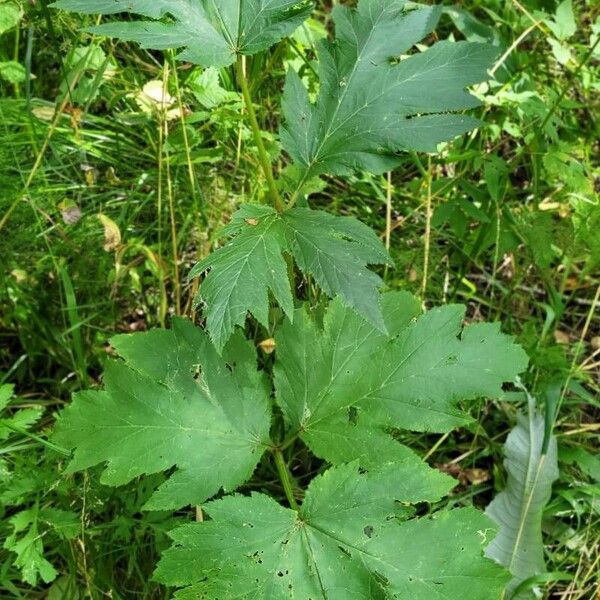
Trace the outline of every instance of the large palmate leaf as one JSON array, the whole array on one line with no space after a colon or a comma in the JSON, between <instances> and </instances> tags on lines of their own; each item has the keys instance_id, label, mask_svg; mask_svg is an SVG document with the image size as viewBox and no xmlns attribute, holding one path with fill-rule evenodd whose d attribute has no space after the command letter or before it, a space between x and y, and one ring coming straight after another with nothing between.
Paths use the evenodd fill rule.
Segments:
<instances>
[{"instance_id":1,"label":"large palmate leaf","mask_svg":"<svg viewBox=\"0 0 600 600\"><path fill-rule=\"evenodd\" d=\"M277 358L275 366L275 381L278 402L288 423L317 455L335 463L358 459L364 467L405 458L408 451L388 434L388 428L400 428L422 431L447 431L470 420L457 404L461 400L500 396L502 383L511 381L526 367L527 359L523 350L500 332L498 324L474 324L463 328L464 307L456 305L434 309L420 316L417 301L404 292L383 294L382 307L388 334L384 334L336 300L329 306L322 329L302 310L296 312L293 324L285 323L276 336Z\"/></svg>"},{"instance_id":2,"label":"large palmate leaf","mask_svg":"<svg viewBox=\"0 0 600 600\"><path fill-rule=\"evenodd\" d=\"M111 342L124 361L113 361L108 364L104 375L105 391L80 391L58 420L54 439L61 445L76 449L69 471L79 470L101 463L108 463L101 480L106 484L121 485L142 474L155 473L177 466L175 473L160 486L146 506L152 509L178 508L184 505L201 503L222 489L232 490L249 478L269 441L270 415L269 394L262 375L257 372L253 350L249 350L238 340L233 340L221 359L205 334L186 320L175 319L172 330L158 330L113 338Z\"/></svg>"},{"instance_id":3,"label":"large palmate leaf","mask_svg":"<svg viewBox=\"0 0 600 600\"><path fill-rule=\"evenodd\" d=\"M521 581L545 571L544 552L542 537L542 520L544 508L551 496L552 484L558 477L557 450L556 437L551 437L546 454L542 454L545 426L544 418L535 411L535 405L531 405L528 417L519 414L517 424L508 437L505 444L506 459L504 464L508 474L508 481L505 489L495 497L486 510L486 514L498 524L499 533L486 549L486 555L508 568L513 577L508 589L513 591Z\"/></svg>"},{"instance_id":4,"label":"large palmate leaf","mask_svg":"<svg viewBox=\"0 0 600 600\"><path fill-rule=\"evenodd\" d=\"M439 142L448 140L477 126L475 118L451 113L476 106L479 102L465 91L465 87L484 80L498 49L484 44L441 42L424 52L400 57L433 29L441 12L441 7L423 7L406 11L404 0L360 0L356 10L338 5L332 11L337 36L333 42L323 41L318 45L320 89L315 105L310 103L307 91L295 71L289 70L283 102L285 124L280 131L283 145L300 170L303 181L320 173L343 174L360 167L378 174L397 164L396 152L407 149L434 151Z\"/></svg>"},{"instance_id":5,"label":"large palmate leaf","mask_svg":"<svg viewBox=\"0 0 600 600\"><path fill-rule=\"evenodd\" d=\"M110 14L128 12L152 19L159 19L165 16L171 17L169 21L155 21L149 20L108 23L91 28L92 32L121 39L140 43L142 47L155 49L186 48L179 56L180 59L207 66L225 66L233 63L238 54L251 55L266 49L294 31L309 16L314 4L308 0L71 0L60 0L52 6L61 9L93 14Z\"/></svg>"},{"instance_id":6,"label":"large palmate leaf","mask_svg":"<svg viewBox=\"0 0 600 600\"><path fill-rule=\"evenodd\" d=\"M249 311L264 327L269 327L269 290L291 320L293 316L293 302L284 254L292 255L299 267L305 274L309 274L329 296L339 295L344 303L362 314L379 329L385 329L379 305L378 289L382 283L380 277L366 268L368 264L381 264L389 260L385 249L373 231L354 218L334 216L325 212L296 207L279 213L267 206L245 205L236 213L224 233L234 238L195 266L191 272L190 278L210 270L200 286L199 297L206 305L207 328L217 348L222 348L237 325L243 324Z\"/></svg>"},{"instance_id":7,"label":"large palmate leaf","mask_svg":"<svg viewBox=\"0 0 600 600\"><path fill-rule=\"evenodd\" d=\"M394 598L409 600L491 600L499 597L508 576L502 568L482 557L482 544L493 535L492 523L484 516L471 508L439 513L430 518L401 522L394 518L396 501L412 501L428 495L426 487L413 480L404 485L402 469L384 468L366 473L360 471L356 463L333 468L311 482L299 512L282 507L264 494L254 494L250 497L232 496L205 505L212 521L186 525L172 531L175 546L164 553L156 574L157 579L169 585L190 587L175 594L178 599L219 598L356 600Z\"/></svg>"}]
</instances>

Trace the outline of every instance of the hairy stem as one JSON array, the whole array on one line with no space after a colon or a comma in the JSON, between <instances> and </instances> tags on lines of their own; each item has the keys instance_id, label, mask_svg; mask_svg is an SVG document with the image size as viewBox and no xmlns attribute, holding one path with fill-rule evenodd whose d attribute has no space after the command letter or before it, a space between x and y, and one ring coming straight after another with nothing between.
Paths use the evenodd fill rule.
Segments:
<instances>
[{"instance_id":1,"label":"hairy stem","mask_svg":"<svg viewBox=\"0 0 600 600\"><path fill-rule=\"evenodd\" d=\"M262 139L260 126L259 126L253 104L247 79L244 72L243 63L243 57L240 56L236 63L236 74L242 93L247 111L254 140L258 148L259 160L266 179L270 197L274 207L280 212L284 209L284 205L281 199L276 186L273 174L271 162L267 153Z\"/></svg>"},{"instance_id":2,"label":"hairy stem","mask_svg":"<svg viewBox=\"0 0 600 600\"><path fill-rule=\"evenodd\" d=\"M278 473L287 499L290 506L293 510L300 510L293 494L293 490L291 478L289 471L281 450L278 448L274 450L274 458Z\"/></svg>"}]
</instances>

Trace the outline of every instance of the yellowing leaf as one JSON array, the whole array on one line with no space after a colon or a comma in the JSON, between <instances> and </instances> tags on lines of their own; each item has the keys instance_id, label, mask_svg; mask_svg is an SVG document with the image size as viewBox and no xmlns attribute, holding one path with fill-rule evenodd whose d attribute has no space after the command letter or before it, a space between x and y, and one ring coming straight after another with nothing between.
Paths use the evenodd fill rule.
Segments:
<instances>
[{"instance_id":1,"label":"yellowing leaf","mask_svg":"<svg viewBox=\"0 0 600 600\"><path fill-rule=\"evenodd\" d=\"M276 343L274 338L267 338L259 343L258 345L265 354L271 354L275 351L276 347Z\"/></svg>"},{"instance_id":2,"label":"yellowing leaf","mask_svg":"<svg viewBox=\"0 0 600 600\"><path fill-rule=\"evenodd\" d=\"M119 227L114 221L104 214L101 213L97 215L104 227L104 242L103 249L108 252L115 250L121 245L121 233Z\"/></svg>"},{"instance_id":3,"label":"yellowing leaf","mask_svg":"<svg viewBox=\"0 0 600 600\"><path fill-rule=\"evenodd\" d=\"M146 99L160 108L165 108L171 105L175 102L175 98L169 94L161 80L151 80L144 85L142 91L145 98Z\"/></svg>"},{"instance_id":4,"label":"yellowing leaf","mask_svg":"<svg viewBox=\"0 0 600 600\"><path fill-rule=\"evenodd\" d=\"M67 224L76 224L80 220L82 216L82 212L79 206L72 200L68 199L63 199L58 205L63 221Z\"/></svg>"}]
</instances>

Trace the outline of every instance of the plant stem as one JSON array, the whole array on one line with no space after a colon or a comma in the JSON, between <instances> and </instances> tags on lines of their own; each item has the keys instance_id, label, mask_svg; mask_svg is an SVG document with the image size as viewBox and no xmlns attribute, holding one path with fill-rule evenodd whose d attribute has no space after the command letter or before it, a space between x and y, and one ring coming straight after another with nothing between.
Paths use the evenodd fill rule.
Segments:
<instances>
[{"instance_id":1,"label":"plant stem","mask_svg":"<svg viewBox=\"0 0 600 600\"><path fill-rule=\"evenodd\" d=\"M432 206L432 170L431 158L429 155L428 162L426 184L427 185L426 208L426 218L425 241L424 250L423 275L421 289L421 295L424 303L425 299L427 287L428 275L430 252L431 232Z\"/></svg>"},{"instance_id":2,"label":"plant stem","mask_svg":"<svg viewBox=\"0 0 600 600\"><path fill-rule=\"evenodd\" d=\"M293 510L300 510L293 494L293 490L291 478L286 462L280 449L274 449L274 458L278 473L287 499L290 506Z\"/></svg>"},{"instance_id":3,"label":"plant stem","mask_svg":"<svg viewBox=\"0 0 600 600\"><path fill-rule=\"evenodd\" d=\"M392 214L392 191L393 193L392 184L391 171L388 171L386 175L386 217L385 240L385 248L389 255L391 244L391 234L392 226L391 222ZM389 265L386 263L384 270L384 275L383 279L387 282L388 269Z\"/></svg>"},{"instance_id":4,"label":"plant stem","mask_svg":"<svg viewBox=\"0 0 600 600\"><path fill-rule=\"evenodd\" d=\"M271 162L267 153L262 139L260 127L257 120L247 80L244 72L243 57L240 56L236 63L236 74L242 93L247 111L254 140L257 146L260 161L262 169L266 178L270 197L274 207L280 212L284 210L284 205L278 192L273 175Z\"/></svg>"},{"instance_id":5,"label":"plant stem","mask_svg":"<svg viewBox=\"0 0 600 600\"><path fill-rule=\"evenodd\" d=\"M178 240L173 187L171 171L171 162L169 154L168 144L163 144L165 156L167 188L167 192L171 233L172 259L173 263L173 280L175 308L175 313L178 317L181 313L181 291L179 271ZM160 125L163 129L163 143L167 140L169 132L167 116L167 103L166 99L168 94L169 62L165 60L163 72L163 83L162 96L160 110ZM185 132L185 125L183 129Z\"/></svg>"}]
</instances>

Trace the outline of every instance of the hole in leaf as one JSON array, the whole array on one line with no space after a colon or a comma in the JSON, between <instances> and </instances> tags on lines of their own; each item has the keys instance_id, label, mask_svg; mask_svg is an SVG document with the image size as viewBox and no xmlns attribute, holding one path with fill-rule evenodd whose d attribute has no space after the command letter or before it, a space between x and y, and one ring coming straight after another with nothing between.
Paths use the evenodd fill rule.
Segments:
<instances>
[{"instance_id":1,"label":"hole in leaf","mask_svg":"<svg viewBox=\"0 0 600 600\"><path fill-rule=\"evenodd\" d=\"M448 356L445 362L446 365L449 365L458 363L458 357L455 355L452 355Z\"/></svg>"},{"instance_id":2,"label":"hole in leaf","mask_svg":"<svg viewBox=\"0 0 600 600\"><path fill-rule=\"evenodd\" d=\"M358 410L353 406L352 406L348 408L348 419L350 424L355 425L357 424L358 416Z\"/></svg>"}]
</instances>

